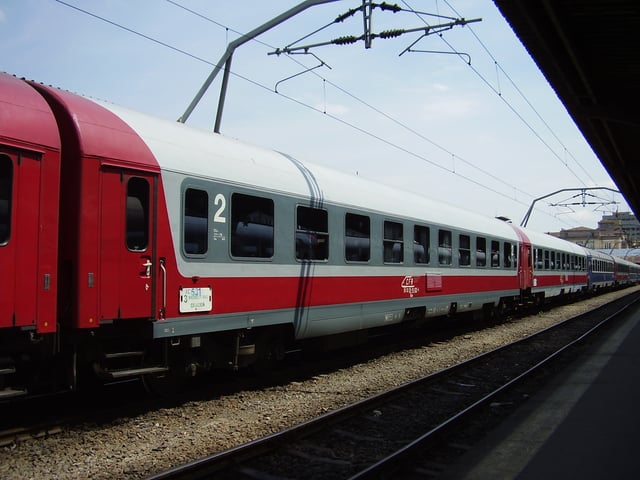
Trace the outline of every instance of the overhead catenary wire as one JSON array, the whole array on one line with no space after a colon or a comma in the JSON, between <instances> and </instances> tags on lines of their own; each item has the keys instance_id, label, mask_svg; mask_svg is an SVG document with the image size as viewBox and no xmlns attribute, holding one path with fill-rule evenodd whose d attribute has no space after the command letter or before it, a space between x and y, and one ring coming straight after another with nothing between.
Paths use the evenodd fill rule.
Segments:
<instances>
[{"instance_id":1,"label":"overhead catenary wire","mask_svg":"<svg viewBox=\"0 0 640 480\"><path fill-rule=\"evenodd\" d=\"M443 170L458 176L476 185L526 206L527 204L508 195L491 188L477 180L472 179L429 159L423 155L413 153L409 150L368 131L328 113L280 92L273 92L284 98L297 104L325 114L329 117L382 142ZM456 158L467 165L512 189L516 188L492 173L481 168L459 156L403 123L331 81L319 76L328 84L384 117L431 144L452 157ZM159 40L113 21L61 0L54 0L59 3L85 14L165 47L186 55L201 62L214 66L214 63L201 57L197 56ZM192 9L186 7L173 0L165 0L169 3L235 34L242 35L242 32L236 30L212 19ZM267 90L272 91L269 87L247 77L232 71L232 75ZM531 194L519 189L514 190L518 192L533 198ZM259 43L270 48L274 47L262 41L254 39ZM303 64L293 59L296 63Z\"/></svg>"},{"instance_id":2,"label":"overhead catenary wire","mask_svg":"<svg viewBox=\"0 0 640 480\"><path fill-rule=\"evenodd\" d=\"M534 198L533 195L522 190L503 180L493 173L483 169L447 149L438 143L430 139L413 128L398 120L389 114L381 110L331 81L323 77L317 72L312 73L323 80L323 92L325 92L326 84L330 85L346 95L425 141L447 154L451 156L453 160L457 159L468 166L496 181L508 187L515 192ZM174 0L165 0L169 3L173 5L240 36L244 33L233 29L202 14L184 6ZM304 36L287 46L293 45L334 24L342 21L347 17L347 13L338 17L333 21L317 29L310 34ZM459 174L453 169L449 169L435 162L427 161L431 164L454 174ZM454 20L456 18L442 15L436 15L420 12L420 14L433 16L442 19ZM269 48L274 49L274 47L256 38L254 41ZM484 188L487 186L474 181L471 182ZM289 56L290 59L301 65L304 64ZM348 12L350 15L360 9L353 9ZM511 199L516 198L501 193L501 195ZM426 160L423 156L416 155L419 159ZM380 137L373 135L374 138L385 141ZM293 99L285 95L282 96L292 101ZM335 120L339 119L331 115L327 115ZM300 105L309 106L302 102L298 102ZM322 113L327 113L325 108ZM387 144L391 145L394 143L390 142ZM310 73L312 69L307 69ZM406 154L409 151L404 150Z\"/></svg>"},{"instance_id":3,"label":"overhead catenary wire","mask_svg":"<svg viewBox=\"0 0 640 480\"><path fill-rule=\"evenodd\" d=\"M459 160L468 166L519 193L534 198L533 195L515 187L492 173L481 168L444 147L416 130L376 107L322 76L316 72L311 72L323 80L323 90L328 84L358 102L386 118L402 128L419 137L453 158ZM229 31L241 36L243 33L212 19L207 16L182 5L174 0L165 0L169 3ZM257 38L253 41L272 49L276 48ZM337 20L317 29L314 33L322 30L336 22ZM431 15L439 18L452 19L452 17L440 15ZM303 37L289 45L291 45L309 37L313 33ZM303 64L292 57L287 57L301 65ZM451 174L455 172L448 170ZM443 166L435 163L439 167ZM420 12L425 15L429 15L422 12Z\"/></svg>"},{"instance_id":4,"label":"overhead catenary wire","mask_svg":"<svg viewBox=\"0 0 640 480\"><path fill-rule=\"evenodd\" d=\"M499 77L498 73L501 72L546 128L549 132L561 146L564 152L568 154L573 159L576 164L595 186L596 183L589 173L568 149L553 129L543 117L524 93L505 70L471 26L467 27L474 38L494 63L496 70L498 88L494 87L477 69L469 65L477 76L482 79L485 84L498 95L523 122L556 158L584 185L586 184L567 163L535 130L511 105L503 96L499 84ZM458 14L457 10L446 0L442 0L454 13ZM442 38L447 45L455 51L446 39ZM403 0L404 5L409 6L407 2Z\"/></svg>"},{"instance_id":5,"label":"overhead catenary wire","mask_svg":"<svg viewBox=\"0 0 640 480\"><path fill-rule=\"evenodd\" d=\"M454 175L481 188L525 206L529 205L516 198L490 187L484 183L440 164L422 155L412 151L363 128L299 100L279 92L275 92L269 87L235 72L230 73L235 76L299 105L323 114L336 121L407 154ZM330 81L313 72L329 84L359 102L402 127L457 159L485 175L507 186L515 192L519 192L532 198L533 195L518 189L493 174L488 172L446 149L415 130L378 109ZM169 49L209 65L214 65L212 62L186 51L108 19L61 0L55 0L56 2L100 20ZM167 2L188 12L229 31L242 35L242 33L182 5L172 0L167 0ZM264 42L256 39L258 43L273 48ZM294 59L299 65L303 64ZM544 212L546 214L553 217L550 213Z\"/></svg>"},{"instance_id":6,"label":"overhead catenary wire","mask_svg":"<svg viewBox=\"0 0 640 480\"><path fill-rule=\"evenodd\" d=\"M468 166L500 183L510 187L515 193L519 192L532 198L535 196L523 191L499 178L495 175L460 157L398 120L347 91L338 85L326 79L316 72L311 72L323 80L323 90L327 83L367 107L439 149L451 155L453 159L458 158ZM554 131L544 119L522 91L515 83L474 31L468 27L476 40L493 61L497 72L502 72L531 109L563 148L563 152L571 157L594 185L596 183L585 168L574 157ZM496 89L478 70L472 69L501 99L554 156L584 185L586 184L575 172L542 137L535 129L500 92L500 88ZM402 11L414 13L420 16L429 16L453 20L461 16L446 0L444 1L458 17L447 16L415 11L406 1L402 2L409 8L403 9L395 5L389 7L393 12ZM289 44L286 48L308 38L334 24L343 21L364 7L359 7L348 11L331 22ZM173 0L166 0L174 5L185 8ZM453 51L445 53L457 54L463 56L467 55ZM269 46L264 42L254 39L260 43ZM276 49L276 53L281 53L280 49ZM206 18L200 14L196 13L199 17ZM220 25L216 21L210 20L214 23ZM453 49L441 35L444 41ZM455 174L455 170L448 170ZM242 32L237 32L240 36ZM470 65L470 61L465 62Z\"/></svg>"},{"instance_id":7,"label":"overhead catenary wire","mask_svg":"<svg viewBox=\"0 0 640 480\"><path fill-rule=\"evenodd\" d=\"M343 88L334 82L323 77L318 72L311 72L323 80L323 90L328 83L330 85L359 103L381 115L402 128L424 140L453 158L459 160L463 163L479 172L508 187L515 192L534 198L534 195L517 188L490 172L481 168L444 147L416 130ZM233 29L202 14L184 6L174 0L165 0L169 3L188 12L240 36L244 33ZM344 20L346 14L339 17L335 20L317 29L310 34L304 36L287 46L290 46L303 40L337 22ZM423 15L428 15L440 18L452 20L454 17L440 15L436 15L419 12ZM273 49L276 48L257 38L256 37L255 42ZM437 166L455 174L455 171L444 168L441 164L433 163ZM290 59L301 65L304 64L289 56ZM513 199L509 195L508 198ZM355 11L358 9L351 9Z\"/></svg>"}]
</instances>

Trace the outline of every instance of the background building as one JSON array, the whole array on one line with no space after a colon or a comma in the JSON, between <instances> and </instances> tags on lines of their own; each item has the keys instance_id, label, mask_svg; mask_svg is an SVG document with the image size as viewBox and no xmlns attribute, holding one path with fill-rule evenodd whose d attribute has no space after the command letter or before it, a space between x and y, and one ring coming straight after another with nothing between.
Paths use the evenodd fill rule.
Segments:
<instances>
[{"instance_id":1,"label":"background building","mask_svg":"<svg viewBox=\"0 0 640 480\"><path fill-rule=\"evenodd\" d=\"M549 234L592 249L600 250L640 264L640 223L631 212L617 212L617 213L603 216L595 229L584 227L579 227L558 232L549 232Z\"/></svg>"}]
</instances>

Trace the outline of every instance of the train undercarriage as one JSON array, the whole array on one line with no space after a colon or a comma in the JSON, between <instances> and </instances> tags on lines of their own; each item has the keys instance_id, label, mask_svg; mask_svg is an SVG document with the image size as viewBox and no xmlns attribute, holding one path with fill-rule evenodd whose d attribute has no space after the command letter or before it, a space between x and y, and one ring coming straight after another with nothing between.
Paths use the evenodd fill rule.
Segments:
<instances>
[{"instance_id":1,"label":"train undercarriage","mask_svg":"<svg viewBox=\"0 0 640 480\"><path fill-rule=\"evenodd\" d=\"M141 378L150 391L161 394L174 390L179 390L193 378L202 374L223 370L237 370L250 366L258 370L267 369L283 359L287 350L295 346L293 326L287 324L222 332L175 337L153 340L151 333L151 323L147 320L126 320L104 324L98 329L79 332L60 329L56 333L39 336L24 330L7 330L2 332L1 344L13 347L0 353L0 401L16 398L59 391L81 389L91 384L115 382ZM533 294L530 290L521 292L520 297L503 297L496 303L487 303L469 313L476 319L497 319L517 310L543 307L550 299L542 292ZM372 333L364 330L330 337L315 343L324 349L345 347L353 343L360 343ZM412 307L405 310L401 324L408 325L428 318L426 307ZM445 315L449 317L462 315L456 303L451 303ZM573 300L584 290L574 292L563 292L555 298Z\"/></svg>"}]
</instances>

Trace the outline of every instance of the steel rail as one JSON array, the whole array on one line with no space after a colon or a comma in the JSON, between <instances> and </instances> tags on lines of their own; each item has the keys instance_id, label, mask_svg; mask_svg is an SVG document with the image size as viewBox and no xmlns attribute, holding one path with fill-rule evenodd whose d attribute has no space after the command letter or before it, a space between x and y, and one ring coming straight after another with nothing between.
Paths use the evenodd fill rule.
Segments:
<instances>
[{"instance_id":1,"label":"steel rail","mask_svg":"<svg viewBox=\"0 0 640 480\"><path fill-rule=\"evenodd\" d=\"M526 380L543 368L547 366L565 352L571 348L581 343L623 313L629 308L640 301L640 296L630 302L612 314L608 316L577 338L557 350L524 372L493 391L484 397L445 421L419 438L355 475L351 476L349 480L362 480L374 478L380 478L383 474L395 469L400 463L405 461L422 449L437 436L442 434L456 426L459 422L487 405L499 395ZM542 334L556 327L552 326L535 334ZM564 321L569 322L576 318L572 318ZM526 341L528 337L517 342Z\"/></svg>"}]
</instances>

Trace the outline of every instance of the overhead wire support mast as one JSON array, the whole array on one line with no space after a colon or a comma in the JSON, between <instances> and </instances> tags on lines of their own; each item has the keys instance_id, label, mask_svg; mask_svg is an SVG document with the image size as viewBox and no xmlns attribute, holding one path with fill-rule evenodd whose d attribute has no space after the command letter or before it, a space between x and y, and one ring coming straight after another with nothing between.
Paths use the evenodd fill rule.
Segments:
<instances>
[{"instance_id":1,"label":"overhead wire support mast","mask_svg":"<svg viewBox=\"0 0 640 480\"><path fill-rule=\"evenodd\" d=\"M587 190L604 190L619 194L621 193L617 190L606 187L585 187L583 188L573 188L561 189L541 197L534 199L524 217L520 225L522 227L526 227L527 224L533 210L535 203L539 201L550 197L562 192L575 191L581 192L582 197L583 201L574 204L586 205L587 204L610 204L615 202L586 202L584 199ZM556 204L557 206L561 204Z\"/></svg>"},{"instance_id":2,"label":"overhead wire support mast","mask_svg":"<svg viewBox=\"0 0 640 480\"><path fill-rule=\"evenodd\" d=\"M363 11L364 31L363 36L344 36L327 42L301 47L292 47L291 44L283 49L277 49L269 54L293 53L302 49L306 54L311 47L334 44L338 45L351 44L364 39L366 49L370 48L374 38L393 38L408 33L422 31L424 32L421 38L430 34L449 30L455 26L480 21L481 19L466 20L449 17L440 17L454 20L445 24L409 29L399 29L383 31L379 34L371 34L371 22L372 12L375 8L396 12L405 11L420 15L432 15L422 12L417 12L413 10L406 10L398 6L385 3L378 4L368 0L362 0L362 6L349 11L339 16L332 22L313 33L316 33L332 24L341 22L358 12ZM310 7L322 4L334 2L339 0L307 0L294 7L237 39L229 43L225 52L192 101L183 114L177 121L181 123L185 123L220 71L224 69L214 129L214 133L219 133L233 54L237 48L267 31ZM302 38L308 38L312 33ZM327 65L323 61L321 65Z\"/></svg>"},{"instance_id":3,"label":"overhead wire support mast","mask_svg":"<svg viewBox=\"0 0 640 480\"><path fill-rule=\"evenodd\" d=\"M237 48L301 12L313 6L334 2L339 0L306 0L239 38L229 43L226 50L192 101L183 114L177 121L181 123L185 123L212 83L220 71L224 68L224 74L220 94L214 132L219 133L222 114L226 93L232 58L233 54Z\"/></svg>"}]
</instances>

